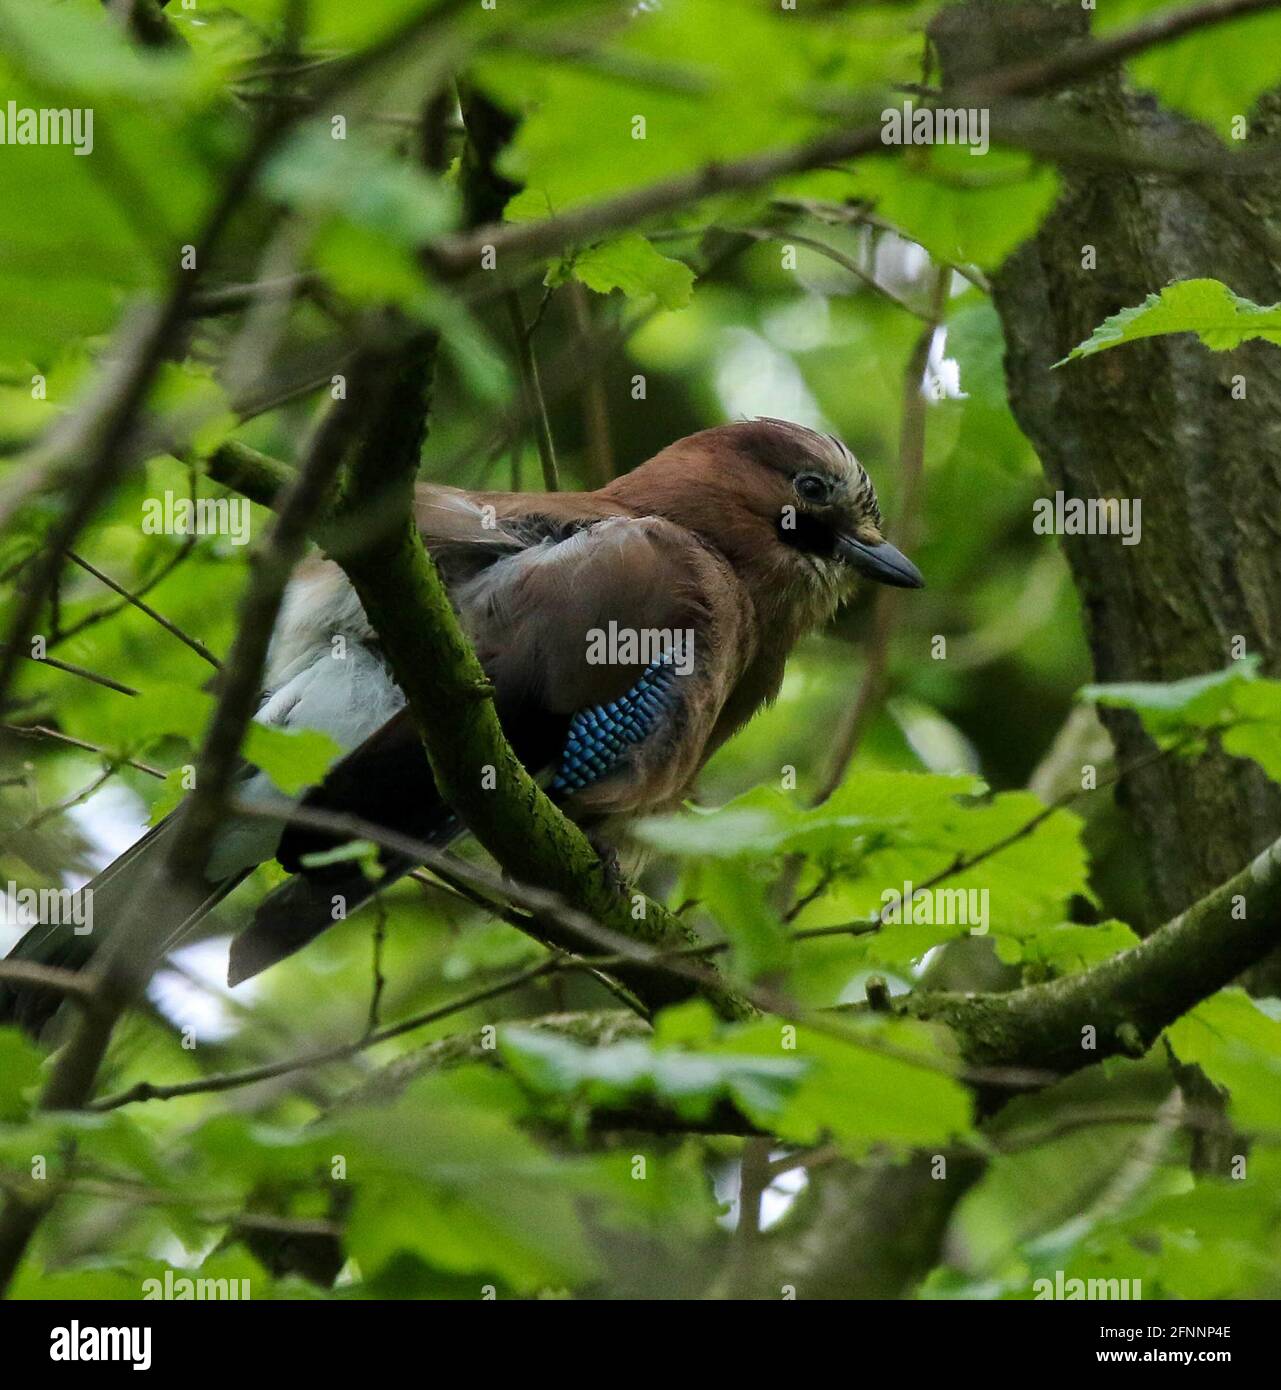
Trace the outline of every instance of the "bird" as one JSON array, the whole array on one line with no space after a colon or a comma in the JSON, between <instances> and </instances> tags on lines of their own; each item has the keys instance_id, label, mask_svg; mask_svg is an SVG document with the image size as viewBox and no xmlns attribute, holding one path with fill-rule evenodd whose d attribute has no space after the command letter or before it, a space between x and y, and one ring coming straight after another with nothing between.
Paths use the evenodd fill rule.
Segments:
<instances>
[{"instance_id":1,"label":"bird","mask_svg":"<svg viewBox=\"0 0 1281 1390\"><path fill-rule=\"evenodd\" d=\"M789 654L803 635L829 621L862 579L908 589L924 585L918 568L885 538L876 492L867 470L839 438L790 421L766 417L715 426L684 437L594 492L475 492L419 482L413 503L417 528L490 682L497 713L514 752L573 820L608 845L632 817L678 807L709 757L778 694ZM413 720L361 605L338 563L318 551L301 560L286 586L267 655L257 721L277 728L322 730L341 752L322 782L302 795L302 806L371 822L432 846L445 847L466 828L437 790ZM258 904L252 922L230 943L228 981L238 985L298 950L385 885L416 867L411 855L384 853L377 886L357 863L303 861L344 837L295 822L241 815L223 824L203 868L208 896L172 909L168 940L176 942L258 865L275 858L291 875ZM92 880L94 937L123 911L147 857L167 853L172 815ZM78 969L91 956L92 943L65 925L37 925L13 949L13 957ZM39 1028L58 1002L49 992L0 984L0 1016ZM246 767L236 789L241 801L279 795L265 773Z\"/></svg>"}]
</instances>

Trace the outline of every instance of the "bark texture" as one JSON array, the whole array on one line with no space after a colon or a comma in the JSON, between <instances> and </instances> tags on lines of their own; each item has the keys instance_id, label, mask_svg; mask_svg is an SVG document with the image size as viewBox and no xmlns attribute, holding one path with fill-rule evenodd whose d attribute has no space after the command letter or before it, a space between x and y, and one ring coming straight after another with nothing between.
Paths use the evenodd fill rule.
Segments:
<instances>
[{"instance_id":1,"label":"bark texture","mask_svg":"<svg viewBox=\"0 0 1281 1390\"><path fill-rule=\"evenodd\" d=\"M1179 177L1070 164L1062 168L1062 196L1036 236L1010 257L995 278L995 303L1005 330L1008 389L1014 415L1040 455L1051 494L1140 499L1143 539L1127 547L1115 536L1064 537L1062 541L1085 611L1096 674L1100 681L1169 680L1222 668L1232 659L1234 638L1261 656L1266 674L1281 675L1281 350L1259 341L1228 353L1212 353L1190 335L1148 340L1050 370L1107 316L1175 280L1212 276L1260 304L1281 300L1281 184L1265 178ZM1139 838L1150 878L1148 928L1181 910L1237 871L1281 830L1281 793L1253 764L1215 752L1197 761L1166 759L1128 777L1119 792ZM1045 55L1086 34L1090 14L1079 6L966 4L944 13L932 30L949 84L1002 62ZM1165 110L1113 71L1051 99L1066 133L1084 116L1127 138L1176 140L1183 152L1215 149L1210 132ZM1137 720L1125 711L1102 712L1122 762L1135 761L1151 747ZM1281 100L1273 94L1250 116L1250 140L1275 139L1281 129ZM1087 246L1095 248L1097 268L1082 268Z\"/></svg>"}]
</instances>

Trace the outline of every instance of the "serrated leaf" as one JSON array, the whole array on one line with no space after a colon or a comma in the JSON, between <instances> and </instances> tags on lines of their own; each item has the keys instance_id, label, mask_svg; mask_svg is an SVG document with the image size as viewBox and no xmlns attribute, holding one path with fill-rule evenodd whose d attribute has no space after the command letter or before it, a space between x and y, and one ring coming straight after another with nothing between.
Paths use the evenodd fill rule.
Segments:
<instances>
[{"instance_id":1,"label":"serrated leaf","mask_svg":"<svg viewBox=\"0 0 1281 1390\"><path fill-rule=\"evenodd\" d=\"M683 262L664 256L642 235L631 233L591 248L575 258L570 270L573 277L594 291L606 294L618 288L627 298L643 300L655 299L664 309L673 310L682 308L689 304L693 294L694 272Z\"/></svg>"},{"instance_id":2,"label":"serrated leaf","mask_svg":"<svg viewBox=\"0 0 1281 1390\"><path fill-rule=\"evenodd\" d=\"M1190 753L1202 752L1203 742L1188 743L1189 737L1201 730L1216 730L1224 750L1234 756L1253 759L1272 780L1281 780L1281 682L1257 676L1258 658L1248 657L1219 672L1172 682L1086 686L1081 696L1102 703L1136 710L1147 731L1168 744L1175 740Z\"/></svg>"},{"instance_id":3,"label":"serrated leaf","mask_svg":"<svg viewBox=\"0 0 1281 1390\"><path fill-rule=\"evenodd\" d=\"M1219 671L1168 682L1139 682L1087 685L1081 689L1080 698L1111 706L1130 708L1159 725L1168 715L1172 724L1205 725L1223 722L1231 718L1234 708L1234 697L1238 684L1256 679L1258 657L1249 657Z\"/></svg>"},{"instance_id":4,"label":"serrated leaf","mask_svg":"<svg viewBox=\"0 0 1281 1390\"><path fill-rule=\"evenodd\" d=\"M1232 292L1224 283L1213 279L1194 279L1178 282L1148 296L1141 305L1124 309L1108 318L1055 366L1126 343L1156 336L1193 331L1205 346L1220 351L1238 347L1244 342L1255 338L1281 345L1281 303L1262 307Z\"/></svg>"},{"instance_id":5,"label":"serrated leaf","mask_svg":"<svg viewBox=\"0 0 1281 1390\"><path fill-rule=\"evenodd\" d=\"M1005 792L982 802L974 799L985 785L975 777L876 771L852 775L820 808L806 808L798 799L761 787L716 810L648 820L636 827L637 839L685 859L734 860L740 873L768 858L802 851L832 882L797 922L809 927L867 920L889 903L946 871L960 859L980 859L970 867L948 873L939 903L956 907L958 892L989 914L988 929L999 932L1007 926L1025 931L1062 922L1068 897L1089 892L1079 819L1064 810L1044 818L1029 833L1019 833L1045 810L1030 792ZM983 923L980 918L957 921L920 903L912 914L864 939L866 957L889 966L905 965L933 946ZM696 897L701 869L695 865L686 884Z\"/></svg>"}]
</instances>

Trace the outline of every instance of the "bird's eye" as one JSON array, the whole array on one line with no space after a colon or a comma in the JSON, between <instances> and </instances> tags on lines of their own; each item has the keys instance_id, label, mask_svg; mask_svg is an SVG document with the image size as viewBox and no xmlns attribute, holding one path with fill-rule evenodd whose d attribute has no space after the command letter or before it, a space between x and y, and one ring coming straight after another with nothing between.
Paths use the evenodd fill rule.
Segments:
<instances>
[{"instance_id":1,"label":"bird's eye","mask_svg":"<svg viewBox=\"0 0 1281 1390\"><path fill-rule=\"evenodd\" d=\"M795 490L800 498L807 503L816 504L822 504L829 500L831 488L827 480L816 474L798 474L794 481Z\"/></svg>"}]
</instances>

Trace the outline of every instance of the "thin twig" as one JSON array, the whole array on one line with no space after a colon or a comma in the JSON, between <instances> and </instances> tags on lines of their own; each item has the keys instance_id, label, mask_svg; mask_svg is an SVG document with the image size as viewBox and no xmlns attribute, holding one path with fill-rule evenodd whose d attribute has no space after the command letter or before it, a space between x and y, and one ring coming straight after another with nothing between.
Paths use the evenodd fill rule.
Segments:
<instances>
[{"instance_id":1,"label":"thin twig","mask_svg":"<svg viewBox=\"0 0 1281 1390\"><path fill-rule=\"evenodd\" d=\"M1048 90L1115 65L1146 49L1169 42L1195 30L1210 27L1241 17L1277 8L1281 0L1214 0L1185 8L1172 8L1130 28L1071 45L1052 57L1016 63L974 83L989 98Z\"/></svg>"},{"instance_id":2,"label":"thin twig","mask_svg":"<svg viewBox=\"0 0 1281 1390\"><path fill-rule=\"evenodd\" d=\"M558 969L568 968L558 957L551 957L497 984L486 986L447 1003L368 1033L355 1041L320 1051L260 1066L168 1086L141 1081L127 1090L92 1101L89 1108L95 1111L109 1111L127 1104L226 1091L283 1076L295 1071L350 1059L369 1048L416 1030L521 987Z\"/></svg>"},{"instance_id":3,"label":"thin twig","mask_svg":"<svg viewBox=\"0 0 1281 1390\"><path fill-rule=\"evenodd\" d=\"M856 129L829 132L801 145L716 163L537 221L517 224L492 223L466 233L440 237L423 248L426 256L444 275L465 276L480 272L486 251L496 256L500 265L559 254L574 245L603 237L717 194L755 188L785 177L875 152L885 153L880 118ZM1052 58L1014 64L989 73L946 93L955 105L980 105L993 98L1039 92L1115 65L1140 52L1200 28L1206 28L1248 14L1277 8L1281 0L1212 0L1208 3L1174 11L1105 37L1071 45Z\"/></svg>"},{"instance_id":4,"label":"thin twig","mask_svg":"<svg viewBox=\"0 0 1281 1390\"><path fill-rule=\"evenodd\" d=\"M79 1003L90 1003L95 997L94 983L90 977L77 972L22 959L9 958L0 961L0 980L27 987L56 991Z\"/></svg>"},{"instance_id":5,"label":"thin twig","mask_svg":"<svg viewBox=\"0 0 1281 1390\"><path fill-rule=\"evenodd\" d=\"M904 312L921 321L930 324L928 313L913 306L839 249L811 236L783 228L776 229L760 228L734 228L733 230L759 241L785 241L806 247L843 268L874 292Z\"/></svg>"},{"instance_id":6,"label":"thin twig","mask_svg":"<svg viewBox=\"0 0 1281 1390\"><path fill-rule=\"evenodd\" d=\"M12 833L19 835L29 833L77 806L90 797L118 772L118 765L114 761L87 784L61 801L54 804L37 813Z\"/></svg>"},{"instance_id":7,"label":"thin twig","mask_svg":"<svg viewBox=\"0 0 1281 1390\"><path fill-rule=\"evenodd\" d=\"M67 641L89 628L118 614L131 605L129 601L116 604L109 604L90 613L65 628L57 625L47 645L47 649ZM198 537L193 534L185 537L177 551L148 579L133 593L132 598L141 598L154 589L191 555L195 548Z\"/></svg>"},{"instance_id":8,"label":"thin twig","mask_svg":"<svg viewBox=\"0 0 1281 1390\"><path fill-rule=\"evenodd\" d=\"M321 281L314 273L305 272L281 276L250 283L225 285L205 291L193 297L188 312L191 317L213 317L240 311L252 306L262 299L287 295L291 298L312 292Z\"/></svg>"},{"instance_id":9,"label":"thin twig","mask_svg":"<svg viewBox=\"0 0 1281 1390\"><path fill-rule=\"evenodd\" d=\"M199 277L184 268L178 272L159 311L151 316L105 396L96 401L77 437L90 442L73 500L45 540L49 552L12 615L8 645L0 654L0 705L66 551L99 507L129 460L128 444L153 380L181 329ZM38 1102L41 1110L82 1108L90 1096L116 1020L135 990L146 961L133 959L145 928L132 917L112 936L101 966L103 1006L84 1016L54 1064ZM272 105L253 129L243 154L235 161L195 239L198 266L207 266L226 228L249 194L265 161L292 127L297 114ZM415 10L372 44L329 68L309 95L312 110L381 63L402 54L407 44L448 26L469 0L443 0L438 4ZM0 1214L0 1296L7 1289L51 1201L28 1206L9 1201ZM7 497L19 501L53 479L64 484L70 481L70 467L82 452L62 437L27 469ZM201 816L184 819L174 839L185 844L191 834L216 821L226 789L215 781L207 800L198 786ZM216 723L227 742L241 734L230 716ZM210 748L206 740L207 764L227 776L218 759L222 747ZM297 498L300 515L311 513ZM292 6L286 17L301 13Z\"/></svg>"},{"instance_id":10,"label":"thin twig","mask_svg":"<svg viewBox=\"0 0 1281 1390\"><path fill-rule=\"evenodd\" d=\"M616 472L611 444L610 425L602 362L593 349L591 315L588 290L578 281L572 281L567 291L582 354L584 373L582 399L582 413L586 443L587 475L593 487L603 487L611 481Z\"/></svg>"},{"instance_id":11,"label":"thin twig","mask_svg":"<svg viewBox=\"0 0 1281 1390\"><path fill-rule=\"evenodd\" d=\"M375 916L372 946L372 986L366 1030L366 1037L376 1033L379 1025L381 1005L386 986L383 962L387 922L387 910L381 894L376 892L373 904Z\"/></svg>"},{"instance_id":12,"label":"thin twig","mask_svg":"<svg viewBox=\"0 0 1281 1390\"><path fill-rule=\"evenodd\" d=\"M750 1005L750 1017L766 1012L799 1023L861 1049L968 1082L1021 1089L1044 1084L1045 1076L1023 1068L959 1068L953 1060L922 1054L875 1037L853 1032L838 1019L808 1010L774 989L729 979L706 967L700 957L719 953L724 943L677 943L654 945L614 930L577 909L558 893L491 875L460 860L451 860L435 847L355 816L296 805L275 798L269 801L234 800L231 807L237 814L294 823L360 840L367 840L434 869L447 862L446 870L483 892L504 894L536 915L531 923L522 927L548 946L577 955L586 949L610 952L611 969L624 962L647 973L672 976L710 994L727 991ZM594 970L602 965L601 957L580 955L580 964Z\"/></svg>"},{"instance_id":13,"label":"thin twig","mask_svg":"<svg viewBox=\"0 0 1281 1390\"><path fill-rule=\"evenodd\" d=\"M145 614L216 669L221 669L221 663L203 643L188 634L145 602L138 594L132 593L74 551L67 551L68 558L122 597L126 602Z\"/></svg>"},{"instance_id":14,"label":"thin twig","mask_svg":"<svg viewBox=\"0 0 1281 1390\"><path fill-rule=\"evenodd\" d=\"M168 861L176 875L192 872L193 866L203 863L204 852L220 820L246 730L258 704L261 691L261 674L288 576L305 549L309 525L326 504L352 430L359 391L353 390L351 397L336 402L317 428L307 455L288 488L254 569L241 606L240 618L217 703L198 756L196 789L184 808Z\"/></svg>"},{"instance_id":15,"label":"thin twig","mask_svg":"<svg viewBox=\"0 0 1281 1390\"><path fill-rule=\"evenodd\" d=\"M142 692L112 678L50 656L36 657L27 653L27 658L43 666L51 667L128 696L138 696Z\"/></svg>"},{"instance_id":16,"label":"thin twig","mask_svg":"<svg viewBox=\"0 0 1281 1390\"><path fill-rule=\"evenodd\" d=\"M1188 735L1165 748L1158 749L1116 769L1091 789L1078 788L1064 793L1046 805L1015 830L970 855L958 855L950 865L913 887L913 891L901 905L905 908L920 894L963 872L967 871L1031 835L1051 817L1083 797L1105 789L1179 750L1200 737L1200 733ZM842 935L861 935L875 933L881 929L881 913L863 921L818 928L803 929L792 934L791 940L810 940Z\"/></svg>"},{"instance_id":17,"label":"thin twig","mask_svg":"<svg viewBox=\"0 0 1281 1390\"><path fill-rule=\"evenodd\" d=\"M551 430L531 339L531 329L525 323L518 295L513 289L505 297L514 337L517 366L526 413L532 422L541 465L545 490L552 492L559 491L559 479Z\"/></svg>"},{"instance_id":18,"label":"thin twig","mask_svg":"<svg viewBox=\"0 0 1281 1390\"><path fill-rule=\"evenodd\" d=\"M904 372L899 457L902 492L897 538L909 552L917 532L924 466L926 402L922 381L933 342L944 315L952 274L950 264L936 268L929 309L922 329ZM899 608L900 590L884 587L876 595L873 619L873 634L863 678L856 699L845 712L838 727L829 764L812 804L819 805L827 800L843 780L858 747L871 714L882 697L888 673L890 639Z\"/></svg>"},{"instance_id":19,"label":"thin twig","mask_svg":"<svg viewBox=\"0 0 1281 1390\"><path fill-rule=\"evenodd\" d=\"M56 741L72 747L99 754L105 757L113 756L104 747L81 739L75 738L44 725L30 725L0 724L0 730L14 734L20 737L34 737ZM120 762L160 780L164 780L167 774L163 771L148 764L132 759L124 759Z\"/></svg>"}]
</instances>

